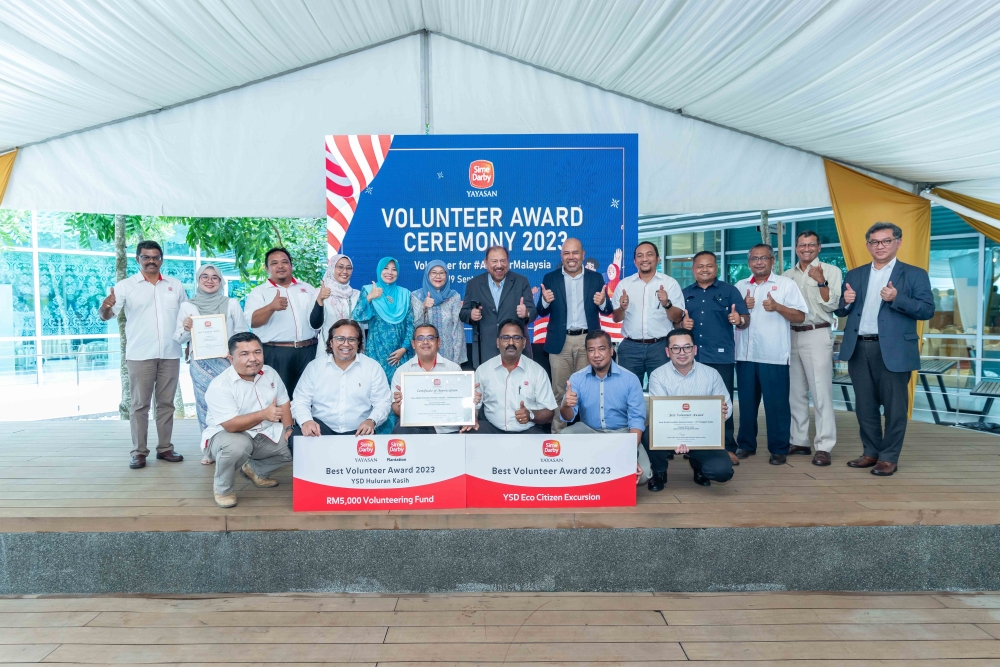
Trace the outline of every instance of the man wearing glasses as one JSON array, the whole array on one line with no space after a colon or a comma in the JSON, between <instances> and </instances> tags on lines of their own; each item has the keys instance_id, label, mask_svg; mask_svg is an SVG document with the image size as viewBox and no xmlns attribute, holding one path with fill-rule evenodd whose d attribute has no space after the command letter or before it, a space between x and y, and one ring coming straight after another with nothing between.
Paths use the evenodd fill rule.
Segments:
<instances>
[{"instance_id":1,"label":"man wearing glasses","mask_svg":"<svg viewBox=\"0 0 1000 667\"><path fill-rule=\"evenodd\" d=\"M877 222L866 233L867 246L873 262L848 271L836 315L848 318L840 351L840 359L848 361L848 369L856 395L857 415L863 447L862 455L846 464L854 468L870 468L873 475L889 476L895 473L904 438L909 407L908 385L912 372L920 368L919 338L916 331L916 321L933 318L934 304L928 273L923 269L897 261L896 256L902 241L902 228L887 222ZM885 424L883 433L880 407L884 410Z\"/></svg>"},{"instance_id":2,"label":"man wearing glasses","mask_svg":"<svg viewBox=\"0 0 1000 667\"><path fill-rule=\"evenodd\" d=\"M181 346L173 337L179 308L188 298L179 280L164 276L159 272L163 262L162 248L155 241L141 241L135 249L140 272L117 283L100 307L99 315L102 320L110 320L124 310L126 319L126 360L129 376L131 398L130 417L132 448L129 468L144 469L149 451L147 445L149 408L154 396L156 403L157 450L156 459L179 463L184 457L176 453L171 442L175 395L178 381Z\"/></svg>"},{"instance_id":3,"label":"man wearing glasses","mask_svg":"<svg viewBox=\"0 0 1000 667\"><path fill-rule=\"evenodd\" d=\"M476 380L481 392L481 402L477 404L477 409L482 406L485 418L478 421L477 433L484 434L527 433L544 433L537 425L551 422L557 406L549 378L540 365L522 355L526 342L524 323L519 319L509 319L500 323L496 343L500 351L499 355L483 362L476 370Z\"/></svg>"},{"instance_id":4,"label":"man wearing glasses","mask_svg":"<svg viewBox=\"0 0 1000 667\"><path fill-rule=\"evenodd\" d=\"M809 308L805 320L800 324L791 324L790 395L790 454L812 454L809 441L809 394L812 398L816 420L815 451L812 462L816 466L829 466L831 462L830 453L836 441L836 429L832 393L833 353L833 313L839 306L843 276L839 267L819 261L821 247L818 233L810 230L797 234L795 249L798 261L784 274L796 282Z\"/></svg>"},{"instance_id":5,"label":"man wearing glasses","mask_svg":"<svg viewBox=\"0 0 1000 667\"><path fill-rule=\"evenodd\" d=\"M391 383L392 399L391 409L396 416L400 417L402 402L402 374L407 373L434 372L461 372L461 366L439 354L439 330L432 324L421 324L414 329L411 342L416 355L395 369ZM404 427L398 421L392 432L396 434L444 434L472 430L473 427L444 426L426 427ZM477 405L482 399L477 390L474 401Z\"/></svg>"},{"instance_id":6,"label":"man wearing glasses","mask_svg":"<svg viewBox=\"0 0 1000 667\"><path fill-rule=\"evenodd\" d=\"M769 464L784 465L790 445L790 405L789 400L790 325L803 323L809 308L795 281L772 272L775 259L771 245L759 244L749 250L748 262L752 275L736 284L752 317L748 328L735 331L737 381L741 411L736 456L741 460L756 454L758 425L757 416L762 397L765 405Z\"/></svg>"},{"instance_id":7,"label":"man wearing glasses","mask_svg":"<svg viewBox=\"0 0 1000 667\"><path fill-rule=\"evenodd\" d=\"M363 340L360 325L352 320L340 319L331 326L327 342L327 354L310 362L299 379L292 399L292 413L295 423L292 436L349 435L370 435L388 416L391 404L391 396L385 375L378 363L363 354Z\"/></svg>"}]
</instances>

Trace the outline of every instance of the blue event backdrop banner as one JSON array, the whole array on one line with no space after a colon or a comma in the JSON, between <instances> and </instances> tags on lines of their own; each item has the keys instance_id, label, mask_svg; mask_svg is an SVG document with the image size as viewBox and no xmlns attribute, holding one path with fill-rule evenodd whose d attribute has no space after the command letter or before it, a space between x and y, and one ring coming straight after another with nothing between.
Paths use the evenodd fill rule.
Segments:
<instances>
[{"instance_id":1,"label":"blue event backdrop banner","mask_svg":"<svg viewBox=\"0 0 1000 667\"><path fill-rule=\"evenodd\" d=\"M568 134L560 135L336 135L327 136L328 242L353 259L355 270L352 282L357 286L375 280L374 270L381 257L392 256L400 261L399 283L410 289L420 288L426 263L437 258L447 263L453 287L463 294L466 281L483 272L486 248L502 244L509 252L511 269L526 276L537 287L544 274L559 266L561 245L568 237L581 239L589 265L609 277L621 278L622 258L631 258L638 236L637 210L638 143L636 134Z\"/></svg>"}]
</instances>

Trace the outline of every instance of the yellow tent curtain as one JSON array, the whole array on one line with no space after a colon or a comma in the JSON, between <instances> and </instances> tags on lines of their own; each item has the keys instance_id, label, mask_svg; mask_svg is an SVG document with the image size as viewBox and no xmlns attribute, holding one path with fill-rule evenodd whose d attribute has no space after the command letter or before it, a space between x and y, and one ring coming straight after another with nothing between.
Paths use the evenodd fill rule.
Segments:
<instances>
[{"instance_id":1,"label":"yellow tent curtain","mask_svg":"<svg viewBox=\"0 0 1000 667\"><path fill-rule=\"evenodd\" d=\"M12 172L13 166L17 153L17 148L0 156L0 205L2 203L9 179Z\"/></svg>"},{"instance_id":2,"label":"yellow tent curtain","mask_svg":"<svg viewBox=\"0 0 1000 667\"><path fill-rule=\"evenodd\" d=\"M1000 204L971 197L941 188L935 188L931 192L942 199L949 201L994 219L1000 220ZM977 219L956 212L965 222L978 232L995 242L1000 243L1000 229Z\"/></svg>"},{"instance_id":3,"label":"yellow tent curtain","mask_svg":"<svg viewBox=\"0 0 1000 667\"><path fill-rule=\"evenodd\" d=\"M871 261L864 234L875 222L891 222L903 229L903 241L898 254L899 260L925 269L929 269L931 207L928 200L828 160L823 160L838 234L847 268L852 269ZM912 415L916 378L915 372L911 377L909 387L910 417ZM918 322L917 333L922 338L923 322Z\"/></svg>"}]
</instances>

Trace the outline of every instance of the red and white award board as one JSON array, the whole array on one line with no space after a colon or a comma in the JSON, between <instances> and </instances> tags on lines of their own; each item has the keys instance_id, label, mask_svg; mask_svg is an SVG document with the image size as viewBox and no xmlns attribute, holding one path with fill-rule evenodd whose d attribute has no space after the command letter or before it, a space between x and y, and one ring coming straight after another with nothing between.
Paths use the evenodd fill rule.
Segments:
<instances>
[{"instance_id":1,"label":"red and white award board","mask_svg":"<svg viewBox=\"0 0 1000 667\"><path fill-rule=\"evenodd\" d=\"M388 435L296 437L294 443L293 478L293 510L300 511L409 510L459 508L466 506L465 470L465 435Z\"/></svg>"},{"instance_id":2,"label":"red and white award board","mask_svg":"<svg viewBox=\"0 0 1000 667\"><path fill-rule=\"evenodd\" d=\"M571 435L469 435L466 439L467 506L484 508L507 507L566 508L571 507L634 506L636 502L636 472L637 442L634 433L617 434Z\"/></svg>"}]
</instances>

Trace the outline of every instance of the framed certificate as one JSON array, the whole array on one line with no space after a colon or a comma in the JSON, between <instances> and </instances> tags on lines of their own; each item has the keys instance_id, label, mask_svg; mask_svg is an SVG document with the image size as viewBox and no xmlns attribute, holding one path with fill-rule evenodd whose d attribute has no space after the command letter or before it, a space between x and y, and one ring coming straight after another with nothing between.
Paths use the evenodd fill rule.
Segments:
<instances>
[{"instance_id":1,"label":"framed certificate","mask_svg":"<svg viewBox=\"0 0 1000 667\"><path fill-rule=\"evenodd\" d=\"M474 394L475 390L475 373L462 371L460 372L426 372L402 373L400 391L402 398L400 408L400 424L404 427L450 426L463 426L475 424Z\"/></svg>"},{"instance_id":2,"label":"framed certificate","mask_svg":"<svg viewBox=\"0 0 1000 667\"><path fill-rule=\"evenodd\" d=\"M192 358L196 360L212 358L219 358L228 356L228 338L226 316L222 314L192 316L191 342Z\"/></svg>"},{"instance_id":3,"label":"framed certificate","mask_svg":"<svg viewBox=\"0 0 1000 667\"><path fill-rule=\"evenodd\" d=\"M721 396L679 396L665 397L655 396L650 398L649 425L650 432L649 437L650 449L672 450L683 444L690 449L724 449L724 418L721 411L726 399Z\"/></svg>"}]
</instances>

